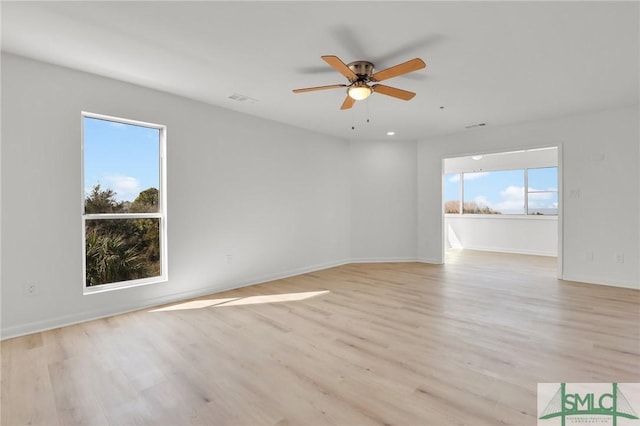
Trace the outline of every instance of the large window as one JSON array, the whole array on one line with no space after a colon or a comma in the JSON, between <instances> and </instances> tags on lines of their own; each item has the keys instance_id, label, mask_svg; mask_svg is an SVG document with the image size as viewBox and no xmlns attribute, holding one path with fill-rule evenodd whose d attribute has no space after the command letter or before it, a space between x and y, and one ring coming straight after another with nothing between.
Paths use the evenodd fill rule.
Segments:
<instances>
[{"instance_id":1,"label":"large window","mask_svg":"<svg viewBox=\"0 0 640 426\"><path fill-rule=\"evenodd\" d=\"M124 287L166 280L167 275L166 258L166 237L164 168L165 126L127 120L87 113L83 113L83 206L84 274L85 292Z\"/></svg>"},{"instance_id":2,"label":"large window","mask_svg":"<svg viewBox=\"0 0 640 426\"><path fill-rule=\"evenodd\" d=\"M444 213L449 214L474 214L497 215L507 214L550 215L558 215L557 167L538 168L464 173L450 173L444 175Z\"/></svg>"}]
</instances>

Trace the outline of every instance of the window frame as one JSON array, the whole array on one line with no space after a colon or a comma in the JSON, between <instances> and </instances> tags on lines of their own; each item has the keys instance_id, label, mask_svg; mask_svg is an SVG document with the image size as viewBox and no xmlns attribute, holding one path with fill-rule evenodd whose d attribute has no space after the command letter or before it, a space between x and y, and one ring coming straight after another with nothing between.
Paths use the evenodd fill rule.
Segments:
<instances>
[{"instance_id":1,"label":"window frame","mask_svg":"<svg viewBox=\"0 0 640 426\"><path fill-rule=\"evenodd\" d=\"M544 214L540 215L530 212L529 205L529 195L534 194L547 193L556 194L556 198L559 203L558 176L558 166L541 166L539 167L531 167L525 169L525 215L530 216L546 216L557 217L559 213L559 208L557 208L556 214ZM547 169L551 168L555 168L556 184L556 190L543 190L531 191L529 184L529 171L532 170Z\"/></svg>"},{"instance_id":2,"label":"window frame","mask_svg":"<svg viewBox=\"0 0 640 426\"><path fill-rule=\"evenodd\" d=\"M508 171L521 170L524 174L524 209L523 213L482 214L464 212L464 196L465 190L464 175L468 173L477 173L477 171L454 171L443 173L443 187L442 208L445 216L455 217L459 217L463 216L468 217L504 219L509 218L550 219L558 218L559 214L559 206L557 214L546 214L540 215L529 213L529 194L534 193L555 193L559 201L559 190L557 187L555 191L550 190L538 191L529 191L529 170L552 168L556 168L556 180L559 180L559 168L556 164L555 166L549 166L529 167L510 169L510 168L491 170L487 170L488 172L499 171ZM445 203L444 182L447 175L459 174L459 213L447 213L445 210Z\"/></svg>"},{"instance_id":3,"label":"window frame","mask_svg":"<svg viewBox=\"0 0 640 426\"><path fill-rule=\"evenodd\" d=\"M82 278L83 294L85 295L164 282L168 281L167 227L166 152L167 127L164 125L84 111L81 111L81 200L80 204L82 237ZM159 131L159 177L158 200L158 211L146 213L85 213L85 202L86 198L85 183L85 118L95 119L156 129ZM151 277L102 284L94 286L87 286L86 266L86 220L119 220L121 219L159 219L160 275Z\"/></svg>"}]
</instances>

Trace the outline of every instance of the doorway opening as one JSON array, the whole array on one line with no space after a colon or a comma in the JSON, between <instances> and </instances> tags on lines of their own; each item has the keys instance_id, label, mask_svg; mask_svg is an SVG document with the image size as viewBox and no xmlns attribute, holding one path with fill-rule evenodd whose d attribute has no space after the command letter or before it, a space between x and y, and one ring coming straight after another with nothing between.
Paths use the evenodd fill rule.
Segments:
<instances>
[{"instance_id":1,"label":"doorway opening","mask_svg":"<svg viewBox=\"0 0 640 426\"><path fill-rule=\"evenodd\" d=\"M562 277L562 248L561 151L559 146L550 146L500 152L484 153L443 159L442 165L443 247L443 259L445 263L458 262L465 257L455 256L463 250L546 257L557 265L557 277Z\"/></svg>"}]
</instances>

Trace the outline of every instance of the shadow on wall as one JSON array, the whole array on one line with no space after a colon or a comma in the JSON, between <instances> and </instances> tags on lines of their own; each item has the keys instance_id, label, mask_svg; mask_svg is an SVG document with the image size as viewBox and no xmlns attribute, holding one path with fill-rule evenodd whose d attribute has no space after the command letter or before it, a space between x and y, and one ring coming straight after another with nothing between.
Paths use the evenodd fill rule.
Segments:
<instances>
[{"instance_id":1,"label":"shadow on wall","mask_svg":"<svg viewBox=\"0 0 640 426\"><path fill-rule=\"evenodd\" d=\"M450 224L447 225L446 240L446 248L462 249L463 247L457 235Z\"/></svg>"}]
</instances>

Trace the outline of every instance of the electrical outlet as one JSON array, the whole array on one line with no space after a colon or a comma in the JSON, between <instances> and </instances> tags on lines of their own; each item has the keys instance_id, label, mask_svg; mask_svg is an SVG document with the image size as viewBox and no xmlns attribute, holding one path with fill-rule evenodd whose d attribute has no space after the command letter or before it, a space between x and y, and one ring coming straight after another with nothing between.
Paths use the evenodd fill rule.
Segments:
<instances>
[{"instance_id":1,"label":"electrical outlet","mask_svg":"<svg viewBox=\"0 0 640 426\"><path fill-rule=\"evenodd\" d=\"M226 258L226 264L230 265L230 263L231 265L233 260L233 256L232 254L228 254L224 257Z\"/></svg>"},{"instance_id":2,"label":"electrical outlet","mask_svg":"<svg viewBox=\"0 0 640 426\"><path fill-rule=\"evenodd\" d=\"M36 296L38 293L38 289L37 284L33 283L26 283L24 287L24 292L25 296L29 297Z\"/></svg>"},{"instance_id":3,"label":"electrical outlet","mask_svg":"<svg viewBox=\"0 0 640 426\"><path fill-rule=\"evenodd\" d=\"M624 253L617 252L615 256L617 264L618 263L624 263Z\"/></svg>"}]
</instances>

